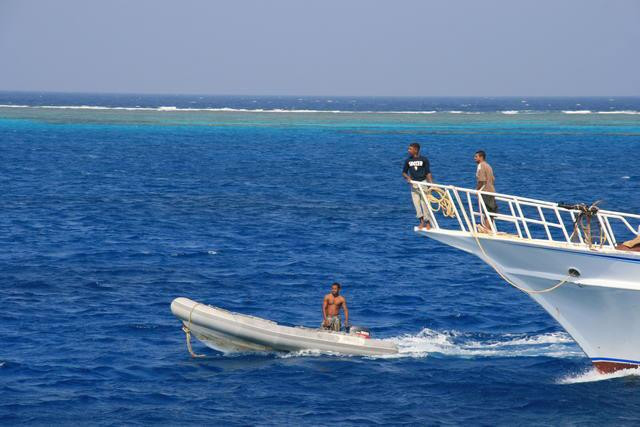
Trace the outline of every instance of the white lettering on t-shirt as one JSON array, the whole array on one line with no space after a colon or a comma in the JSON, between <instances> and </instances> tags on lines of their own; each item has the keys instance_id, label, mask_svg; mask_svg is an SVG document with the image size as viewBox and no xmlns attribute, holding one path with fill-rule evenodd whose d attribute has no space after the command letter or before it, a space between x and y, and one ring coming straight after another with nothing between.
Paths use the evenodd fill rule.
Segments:
<instances>
[{"instance_id":1,"label":"white lettering on t-shirt","mask_svg":"<svg viewBox=\"0 0 640 427\"><path fill-rule=\"evenodd\" d=\"M418 167L422 167L423 165L423 161L421 160L417 160L415 161L409 161L409 166L414 168L414 170L418 170Z\"/></svg>"}]
</instances>

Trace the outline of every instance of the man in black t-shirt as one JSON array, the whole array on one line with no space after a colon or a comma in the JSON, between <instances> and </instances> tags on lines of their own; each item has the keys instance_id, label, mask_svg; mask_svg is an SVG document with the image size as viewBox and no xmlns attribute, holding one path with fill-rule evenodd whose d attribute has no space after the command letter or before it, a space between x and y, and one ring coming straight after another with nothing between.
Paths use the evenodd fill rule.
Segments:
<instances>
[{"instance_id":1,"label":"man in black t-shirt","mask_svg":"<svg viewBox=\"0 0 640 427\"><path fill-rule=\"evenodd\" d=\"M419 229L423 228L430 229L429 215L426 203L423 199L418 185L411 184L411 181L422 181L433 182L429 161L426 157L420 155L420 145L417 143L411 143L408 148L409 158L405 161L402 174L403 176L411 186L411 191L412 199L416 212L416 216L420 221Z\"/></svg>"}]
</instances>

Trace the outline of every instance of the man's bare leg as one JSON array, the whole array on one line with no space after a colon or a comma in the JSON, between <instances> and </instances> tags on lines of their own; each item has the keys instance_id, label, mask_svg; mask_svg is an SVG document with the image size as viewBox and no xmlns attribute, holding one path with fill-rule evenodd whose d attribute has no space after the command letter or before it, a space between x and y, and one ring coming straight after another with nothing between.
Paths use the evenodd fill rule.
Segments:
<instances>
[{"instance_id":1,"label":"man's bare leg","mask_svg":"<svg viewBox=\"0 0 640 427\"><path fill-rule=\"evenodd\" d=\"M485 228L487 233L491 233L492 231L493 223L490 217L485 217L482 224L484 228Z\"/></svg>"},{"instance_id":2,"label":"man's bare leg","mask_svg":"<svg viewBox=\"0 0 640 427\"><path fill-rule=\"evenodd\" d=\"M423 216L420 219L419 230L426 229L426 230L430 230L432 227L429 220L425 221Z\"/></svg>"}]
</instances>

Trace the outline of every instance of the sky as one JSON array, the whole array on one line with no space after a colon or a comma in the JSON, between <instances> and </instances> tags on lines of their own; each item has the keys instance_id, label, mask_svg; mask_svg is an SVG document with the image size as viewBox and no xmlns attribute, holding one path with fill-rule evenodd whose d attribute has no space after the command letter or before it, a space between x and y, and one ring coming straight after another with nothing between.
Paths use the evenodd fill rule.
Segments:
<instances>
[{"instance_id":1,"label":"sky","mask_svg":"<svg viewBox=\"0 0 640 427\"><path fill-rule=\"evenodd\" d=\"M0 90L33 91L185 94L403 96L640 96L640 0L319 0L315 1L295 0L0 0Z\"/></svg>"}]
</instances>

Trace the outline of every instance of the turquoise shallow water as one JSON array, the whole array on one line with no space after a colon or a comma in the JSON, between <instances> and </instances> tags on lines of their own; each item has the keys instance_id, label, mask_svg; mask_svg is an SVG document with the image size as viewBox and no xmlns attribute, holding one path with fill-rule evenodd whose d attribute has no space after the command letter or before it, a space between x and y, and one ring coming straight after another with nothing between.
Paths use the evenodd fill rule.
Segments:
<instances>
[{"instance_id":1,"label":"turquoise shallow water","mask_svg":"<svg viewBox=\"0 0 640 427\"><path fill-rule=\"evenodd\" d=\"M473 186L473 151L485 148L496 173L498 190L541 199L590 202L601 198L609 209L640 213L638 158L640 154L640 116L632 114L565 114L573 105L546 112L503 114L510 106L497 103L492 110L478 114L444 113L424 114L318 113L0 108L0 247L0 288L4 307L0 315L0 418L4 424L186 424L222 422L226 424L545 424L630 425L638 422L640 380L635 376L599 377L570 337L534 302L504 283L478 259L414 235L411 201L399 173L408 142L419 140L431 161L436 181ZM333 280L342 281L354 323L370 326L377 337L394 340L402 349L401 357L384 359L309 354L221 355L195 344L206 359L189 359L179 323L169 312L170 301L178 295L289 324L318 325L322 297ZM393 108L402 112L413 106L395 103Z\"/></svg>"}]
</instances>

